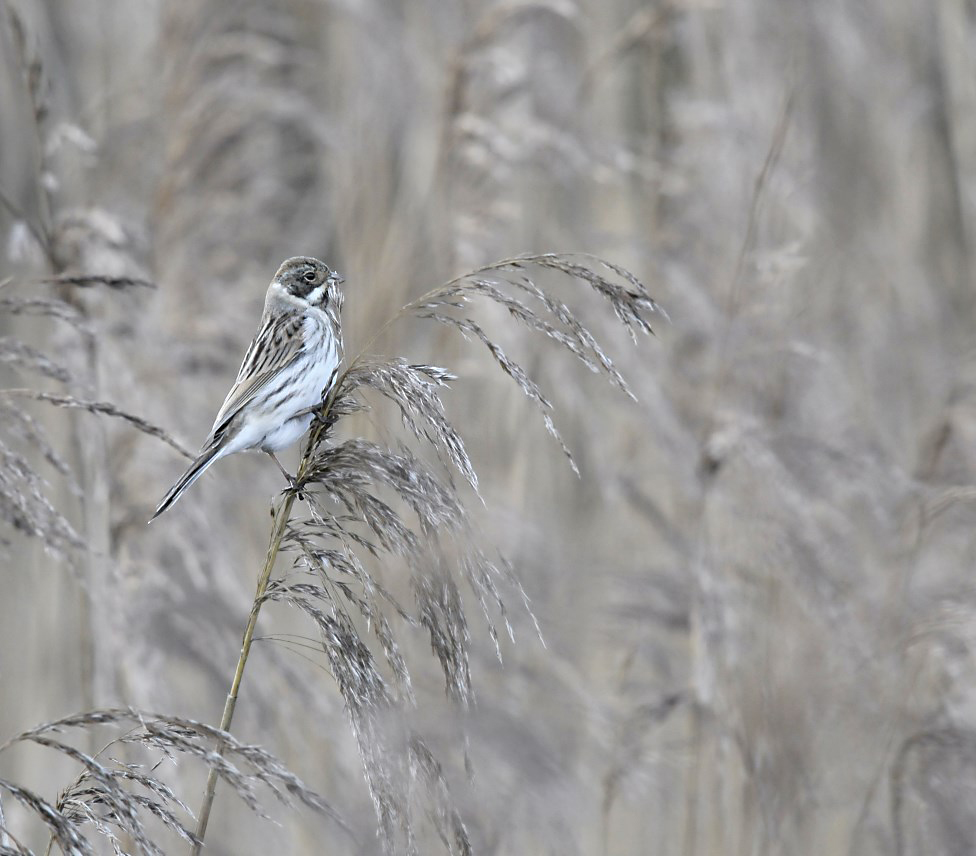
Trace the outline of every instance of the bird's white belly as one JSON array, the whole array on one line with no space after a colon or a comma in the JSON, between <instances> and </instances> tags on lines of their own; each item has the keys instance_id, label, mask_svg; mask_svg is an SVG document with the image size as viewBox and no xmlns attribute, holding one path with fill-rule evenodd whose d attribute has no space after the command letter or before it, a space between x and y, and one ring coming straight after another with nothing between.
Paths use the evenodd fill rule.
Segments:
<instances>
[{"instance_id":1,"label":"bird's white belly","mask_svg":"<svg viewBox=\"0 0 976 856\"><path fill-rule=\"evenodd\" d=\"M260 448L265 451L277 451L293 444L306 432L313 419L312 413L301 416L292 418L283 424L272 428L264 435Z\"/></svg>"},{"instance_id":2,"label":"bird's white belly","mask_svg":"<svg viewBox=\"0 0 976 856\"><path fill-rule=\"evenodd\" d=\"M326 354L325 358L316 362L297 380L294 391L280 407L275 408L275 418L264 420L264 424L259 428L260 438L253 444L266 451L277 451L293 444L307 431L313 419L313 414L304 412L320 403L339 361L337 352L333 349Z\"/></svg>"}]
</instances>

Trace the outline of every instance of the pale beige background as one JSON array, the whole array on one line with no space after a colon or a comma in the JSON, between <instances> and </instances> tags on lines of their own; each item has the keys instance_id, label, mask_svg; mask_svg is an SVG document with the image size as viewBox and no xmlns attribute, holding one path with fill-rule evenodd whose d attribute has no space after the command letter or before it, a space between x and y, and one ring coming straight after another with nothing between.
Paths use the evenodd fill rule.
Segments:
<instances>
[{"instance_id":1,"label":"pale beige background","mask_svg":"<svg viewBox=\"0 0 976 856\"><path fill-rule=\"evenodd\" d=\"M517 632L499 667L476 607L471 608L477 705L470 722L474 780L464 778L460 742L425 635L399 627L418 690L417 722L432 735L479 853L507 854L964 854L976 849L974 506L976 422L972 229L976 191L976 11L965 0L725 0L530 2L258 0L20 0L49 85L45 138L38 140L11 39L2 41L0 190L29 216L57 224L62 265L90 273L146 275L159 283L157 292L91 290L81 298L99 337L86 349L69 330L23 317L4 320L4 330L69 363L82 388L164 426L191 447L203 438L253 331L268 278L282 257L313 252L347 275L346 330L350 349L409 297L473 266L524 251L592 251L634 269L674 319L635 349L583 289L547 279L606 339L639 398L635 404L495 313L484 316L546 388L583 474L576 480L526 404L488 361L441 330L405 325L381 344L385 351L454 367L464 380L447 400L484 483L481 523L514 562L538 614L546 648L510 597ZM0 568L0 737L89 706L129 704L217 722L267 536L267 505L281 478L261 455L224 460L151 529L143 521L184 464L172 450L120 423L32 407L79 476L81 498L50 470L52 497L93 547L74 573L14 530ZM370 853L380 849L356 748L322 654L259 642L244 684L235 733L276 753L345 814ZM335 826L304 811L271 810L280 827L256 819L231 793L218 793L208 852L356 853ZM55 796L74 768L46 756L5 753L0 772ZM16 216L0 208L1 277L40 272ZM312 633L295 615L271 609L258 629ZM188 763L173 774L190 804L197 804L201 773ZM389 426L362 421L357 430L388 438ZM420 853L440 852L434 836L417 841ZM3 385L35 383L6 369Z\"/></svg>"}]
</instances>

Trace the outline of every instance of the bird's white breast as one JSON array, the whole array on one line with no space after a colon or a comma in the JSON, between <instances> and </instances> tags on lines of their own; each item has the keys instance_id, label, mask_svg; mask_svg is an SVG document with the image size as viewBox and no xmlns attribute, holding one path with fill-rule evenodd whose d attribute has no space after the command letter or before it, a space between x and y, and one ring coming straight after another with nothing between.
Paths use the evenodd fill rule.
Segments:
<instances>
[{"instance_id":1,"label":"bird's white breast","mask_svg":"<svg viewBox=\"0 0 976 856\"><path fill-rule=\"evenodd\" d=\"M266 421L262 428L263 437L257 445L266 450L276 451L292 444L305 433L312 421L312 414L302 413L321 402L340 360L338 345L330 331L328 321L321 313L313 309L305 319L302 332L305 353L317 356L313 361L301 358L289 369L287 382L292 384L293 391L283 405L277 409L276 417Z\"/></svg>"}]
</instances>

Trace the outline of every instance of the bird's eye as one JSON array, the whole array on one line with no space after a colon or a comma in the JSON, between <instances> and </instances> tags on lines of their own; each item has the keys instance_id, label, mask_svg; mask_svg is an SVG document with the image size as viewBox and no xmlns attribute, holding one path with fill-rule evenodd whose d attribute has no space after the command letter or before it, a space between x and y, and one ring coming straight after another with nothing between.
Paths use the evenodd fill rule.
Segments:
<instances>
[{"instance_id":1,"label":"bird's eye","mask_svg":"<svg viewBox=\"0 0 976 856\"><path fill-rule=\"evenodd\" d=\"M316 275L314 271L307 271L302 277L305 282L310 283L314 283L316 279Z\"/></svg>"}]
</instances>

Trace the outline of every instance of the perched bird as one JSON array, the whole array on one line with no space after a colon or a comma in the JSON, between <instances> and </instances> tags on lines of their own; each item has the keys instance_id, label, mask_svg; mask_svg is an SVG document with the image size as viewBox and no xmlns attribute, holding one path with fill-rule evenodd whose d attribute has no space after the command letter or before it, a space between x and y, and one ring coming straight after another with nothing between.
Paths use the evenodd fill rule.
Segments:
<instances>
[{"instance_id":1,"label":"perched bird","mask_svg":"<svg viewBox=\"0 0 976 856\"><path fill-rule=\"evenodd\" d=\"M312 257L293 257L282 263L268 289L260 328L245 355L236 380L217 415L212 429L199 455L161 501L151 520L163 513L218 459L241 450L259 449L269 454L287 478L287 474L273 453L290 445L304 434L314 418L314 412L335 383L342 354L340 313L343 297L338 286L345 280L322 262Z\"/></svg>"}]
</instances>

